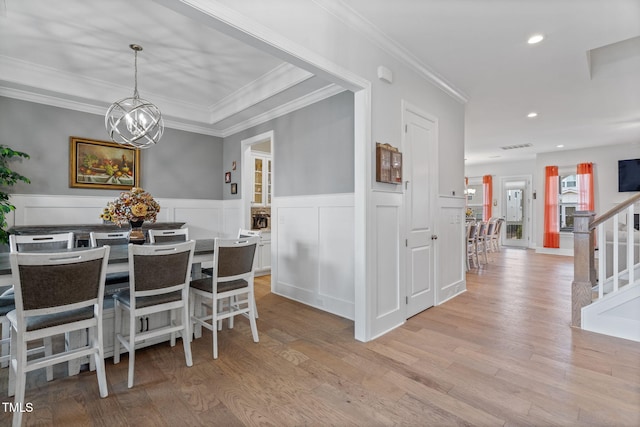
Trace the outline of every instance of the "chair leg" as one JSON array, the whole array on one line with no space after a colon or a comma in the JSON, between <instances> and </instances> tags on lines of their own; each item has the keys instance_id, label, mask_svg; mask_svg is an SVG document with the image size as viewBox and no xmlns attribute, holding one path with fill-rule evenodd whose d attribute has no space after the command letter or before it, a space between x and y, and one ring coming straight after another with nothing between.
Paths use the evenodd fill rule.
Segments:
<instances>
[{"instance_id":1,"label":"chair leg","mask_svg":"<svg viewBox=\"0 0 640 427\"><path fill-rule=\"evenodd\" d=\"M130 315L130 321L129 342L128 381L128 388L132 388L134 381L135 355L135 345L136 321L135 317Z\"/></svg>"},{"instance_id":2,"label":"chair leg","mask_svg":"<svg viewBox=\"0 0 640 427\"><path fill-rule=\"evenodd\" d=\"M221 312L223 308L224 302L221 300L217 300L217 303L218 307L217 312ZM222 320L218 320L217 323L217 328L220 332L222 329L223 324ZM216 317L218 316L214 316L214 320Z\"/></svg>"},{"instance_id":3,"label":"chair leg","mask_svg":"<svg viewBox=\"0 0 640 427\"><path fill-rule=\"evenodd\" d=\"M94 364L98 381L100 395L103 399L108 396L108 390L106 378L106 372L104 360L103 339L103 332L102 325L98 324L95 328L97 332L97 339L95 331L91 327L91 340L90 344L96 349L92 359Z\"/></svg>"},{"instance_id":4,"label":"chair leg","mask_svg":"<svg viewBox=\"0 0 640 427\"><path fill-rule=\"evenodd\" d=\"M250 287L248 294L249 302L248 301L249 309L249 318L253 339L255 343L259 342L259 338L257 328L255 312L254 310L255 304L254 294L253 287Z\"/></svg>"},{"instance_id":5,"label":"chair leg","mask_svg":"<svg viewBox=\"0 0 640 427\"><path fill-rule=\"evenodd\" d=\"M177 324L176 321L176 310L170 310L170 323L173 327ZM170 347L174 347L176 343L176 332L171 332L170 337Z\"/></svg>"},{"instance_id":6,"label":"chair leg","mask_svg":"<svg viewBox=\"0 0 640 427\"><path fill-rule=\"evenodd\" d=\"M3 342L0 346L0 356L6 356L10 354L9 348L9 344L10 332L11 328L10 323L6 317L2 317L0 322L2 330L2 334L1 338ZM2 361L0 365L3 368L9 366L9 361Z\"/></svg>"},{"instance_id":7,"label":"chair leg","mask_svg":"<svg viewBox=\"0 0 640 427\"><path fill-rule=\"evenodd\" d=\"M17 336L14 341L12 338L11 349L16 361L14 383L14 403L19 404L19 408L23 408L26 384L26 373L24 370L27 359L26 354L27 353L26 342L17 343ZM22 423L22 411L18 410L13 413L13 427L19 427ZM15 337L18 333L13 333L11 337ZM14 367L9 367L12 372ZM10 388L9 395L12 395Z\"/></svg>"},{"instance_id":8,"label":"chair leg","mask_svg":"<svg viewBox=\"0 0 640 427\"><path fill-rule=\"evenodd\" d=\"M182 308L182 325L184 328L182 334L182 339L184 348L186 364L189 368L193 365L191 348L190 343L190 339L191 335L190 330L190 317L189 312L186 308Z\"/></svg>"},{"instance_id":9,"label":"chair leg","mask_svg":"<svg viewBox=\"0 0 640 427\"><path fill-rule=\"evenodd\" d=\"M52 338L50 337L46 337L43 339L44 351L45 356L51 356L53 353ZM52 381L53 379L53 367L48 365L45 369L46 373L46 377L47 381Z\"/></svg>"},{"instance_id":10,"label":"chair leg","mask_svg":"<svg viewBox=\"0 0 640 427\"><path fill-rule=\"evenodd\" d=\"M487 242L486 239L483 245L483 249L485 261L485 264L488 264L487 246Z\"/></svg>"},{"instance_id":11,"label":"chair leg","mask_svg":"<svg viewBox=\"0 0 640 427\"><path fill-rule=\"evenodd\" d=\"M120 361L120 342L117 336L122 333L122 312L118 301L115 301L114 308L114 344L113 363L117 365Z\"/></svg>"},{"instance_id":12,"label":"chair leg","mask_svg":"<svg viewBox=\"0 0 640 427\"><path fill-rule=\"evenodd\" d=\"M16 373L17 366L14 367L13 360L17 360L17 332L12 327L10 339L10 353L9 368L8 391L8 396L10 397L15 395L16 384L16 380L17 372Z\"/></svg>"},{"instance_id":13,"label":"chair leg","mask_svg":"<svg viewBox=\"0 0 640 427\"><path fill-rule=\"evenodd\" d=\"M217 321L218 313L218 306L221 301L214 298L212 305L212 325L213 349L213 358L216 359L218 358L218 342L217 331L221 326L221 321ZM218 325L215 323L218 322Z\"/></svg>"},{"instance_id":14,"label":"chair leg","mask_svg":"<svg viewBox=\"0 0 640 427\"><path fill-rule=\"evenodd\" d=\"M94 328L89 328L87 331L87 344L93 347L95 342L95 332ZM96 371L96 367L95 358L90 356L89 361L89 368L91 372Z\"/></svg>"},{"instance_id":15,"label":"chair leg","mask_svg":"<svg viewBox=\"0 0 640 427\"><path fill-rule=\"evenodd\" d=\"M238 308L237 296L235 295L233 296L228 298L227 300L228 310L231 312ZM228 318L228 325L229 329L233 329L234 325L234 320L235 316L232 316Z\"/></svg>"},{"instance_id":16,"label":"chair leg","mask_svg":"<svg viewBox=\"0 0 640 427\"><path fill-rule=\"evenodd\" d=\"M192 318L195 318L195 297L196 299L195 293L191 292L190 291L189 298L189 312L188 310L189 316L189 324L191 328L191 331L195 331L196 327L195 323ZM189 340L192 341L193 339L193 333L189 333Z\"/></svg>"}]
</instances>

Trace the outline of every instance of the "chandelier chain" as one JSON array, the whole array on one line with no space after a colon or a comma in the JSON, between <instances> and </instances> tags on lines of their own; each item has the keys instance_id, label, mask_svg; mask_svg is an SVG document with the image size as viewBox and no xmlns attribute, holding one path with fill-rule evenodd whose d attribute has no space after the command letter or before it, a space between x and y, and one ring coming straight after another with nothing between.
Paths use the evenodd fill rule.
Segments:
<instances>
[{"instance_id":1,"label":"chandelier chain","mask_svg":"<svg viewBox=\"0 0 640 427\"><path fill-rule=\"evenodd\" d=\"M134 57L134 98L139 98L139 96L137 84L137 75L138 71L137 64L137 60L138 50L134 49L135 54Z\"/></svg>"}]
</instances>

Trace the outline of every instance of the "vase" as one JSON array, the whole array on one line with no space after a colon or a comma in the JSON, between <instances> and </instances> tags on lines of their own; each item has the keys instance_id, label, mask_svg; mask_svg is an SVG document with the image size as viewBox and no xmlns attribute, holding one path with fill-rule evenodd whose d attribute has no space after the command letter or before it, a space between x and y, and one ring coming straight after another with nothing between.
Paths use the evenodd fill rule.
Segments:
<instances>
[{"instance_id":1,"label":"vase","mask_svg":"<svg viewBox=\"0 0 640 427\"><path fill-rule=\"evenodd\" d=\"M131 228L129 238L129 242L135 244L144 244L146 239L142 228L144 221L143 219L137 219L129 221Z\"/></svg>"}]
</instances>

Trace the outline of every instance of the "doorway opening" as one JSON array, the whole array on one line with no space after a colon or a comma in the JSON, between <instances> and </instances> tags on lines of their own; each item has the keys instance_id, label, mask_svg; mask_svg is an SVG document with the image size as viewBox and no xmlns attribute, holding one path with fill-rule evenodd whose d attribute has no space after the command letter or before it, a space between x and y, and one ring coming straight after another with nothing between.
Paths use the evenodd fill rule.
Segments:
<instances>
[{"instance_id":1,"label":"doorway opening","mask_svg":"<svg viewBox=\"0 0 640 427\"><path fill-rule=\"evenodd\" d=\"M242 173L242 223L244 229L253 229L270 230L269 222L266 216L260 217L265 219L258 222L254 221L252 211L261 210L260 215L270 215L271 200L273 193L273 185L275 173L273 154L273 148L274 131L269 131L241 141L242 149L241 169Z\"/></svg>"},{"instance_id":2,"label":"doorway opening","mask_svg":"<svg viewBox=\"0 0 640 427\"><path fill-rule=\"evenodd\" d=\"M502 211L505 222L501 236L502 244L506 246L521 247L525 248L529 246L530 224L530 209L531 203L529 193L530 181L530 177L509 177L502 180L502 191L503 207Z\"/></svg>"}]
</instances>

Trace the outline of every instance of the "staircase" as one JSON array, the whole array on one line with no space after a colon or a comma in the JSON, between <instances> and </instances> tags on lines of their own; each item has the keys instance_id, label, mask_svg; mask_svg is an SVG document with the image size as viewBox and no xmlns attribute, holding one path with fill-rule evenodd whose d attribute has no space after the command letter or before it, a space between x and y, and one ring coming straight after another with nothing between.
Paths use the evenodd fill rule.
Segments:
<instances>
[{"instance_id":1,"label":"staircase","mask_svg":"<svg viewBox=\"0 0 640 427\"><path fill-rule=\"evenodd\" d=\"M575 214L574 239L574 280L572 284L572 325L587 330L640 342L640 231L634 230L634 215L638 210L635 206L640 204L640 194L634 196L597 218L593 212L579 212Z\"/></svg>"}]
</instances>

